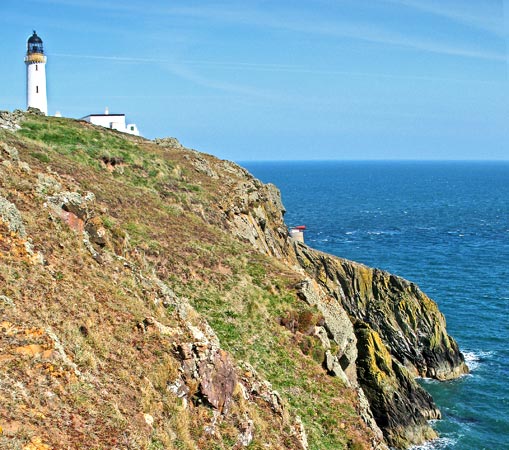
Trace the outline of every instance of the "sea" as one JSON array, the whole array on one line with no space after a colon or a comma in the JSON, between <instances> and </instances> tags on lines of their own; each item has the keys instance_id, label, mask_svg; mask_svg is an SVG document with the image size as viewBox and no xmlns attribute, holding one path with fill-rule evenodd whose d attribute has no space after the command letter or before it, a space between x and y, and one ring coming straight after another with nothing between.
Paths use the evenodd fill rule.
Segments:
<instances>
[{"instance_id":1,"label":"sea","mask_svg":"<svg viewBox=\"0 0 509 450\"><path fill-rule=\"evenodd\" d=\"M471 373L453 381L441 382L425 379L418 381L431 393L442 413L443 419L431 423L441 437L413 449L496 450L509 449L509 162L363 162L315 161L309 162L241 162L256 177L279 186L286 209L285 220L288 226L306 225L305 240L308 245L320 250L392 272L416 283L436 302L446 318L448 332L458 341Z\"/></svg>"}]
</instances>

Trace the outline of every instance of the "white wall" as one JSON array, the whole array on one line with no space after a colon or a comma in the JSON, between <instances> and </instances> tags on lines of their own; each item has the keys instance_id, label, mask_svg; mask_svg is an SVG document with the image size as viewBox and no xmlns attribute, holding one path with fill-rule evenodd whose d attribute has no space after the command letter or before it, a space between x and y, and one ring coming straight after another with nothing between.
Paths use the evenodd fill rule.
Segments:
<instances>
[{"instance_id":1,"label":"white wall","mask_svg":"<svg viewBox=\"0 0 509 450\"><path fill-rule=\"evenodd\" d=\"M138 136L140 135L139 131L136 124L127 124L126 129L126 133L132 134Z\"/></svg>"},{"instance_id":2,"label":"white wall","mask_svg":"<svg viewBox=\"0 0 509 450\"><path fill-rule=\"evenodd\" d=\"M126 126L125 117L124 115L92 115L87 117L83 119L93 124L102 126L108 128L115 129L119 131L125 131Z\"/></svg>"},{"instance_id":3,"label":"white wall","mask_svg":"<svg viewBox=\"0 0 509 450\"><path fill-rule=\"evenodd\" d=\"M27 76L26 74L27 88L26 94L27 96L27 108L32 107L37 108L47 115L48 111L47 100L45 62L26 63Z\"/></svg>"},{"instance_id":4,"label":"white wall","mask_svg":"<svg viewBox=\"0 0 509 450\"><path fill-rule=\"evenodd\" d=\"M139 136L139 132L135 124L130 124L126 125L125 115L106 114L102 115L88 115L82 119L93 124L120 131L126 133L127 133Z\"/></svg>"}]
</instances>

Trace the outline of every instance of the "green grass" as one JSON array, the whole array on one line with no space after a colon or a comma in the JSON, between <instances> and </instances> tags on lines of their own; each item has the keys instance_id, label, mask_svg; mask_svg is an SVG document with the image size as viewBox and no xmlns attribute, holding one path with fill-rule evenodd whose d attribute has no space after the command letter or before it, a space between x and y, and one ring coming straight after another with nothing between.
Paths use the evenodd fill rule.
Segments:
<instances>
[{"instance_id":1,"label":"green grass","mask_svg":"<svg viewBox=\"0 0 509 450\"><path fill-rule=\"evenodd\" d=\"M30 155L35 158L44 163L46 163L50 162L50 158L46 153L38 152L31 152Z\"/></svg>"},{"instance_id":2,"label":"green grass","mask_svg":"<svg viewBox=\"0 0 509 450\"><path fill-rule=\"evenodd\" d=\"M241 291L234 287L243 284L238 278L236 283L231 283L232 288L230 292L220 291L210 286L194 298L193 303L197 310L207 315L208 321L218 335L222 347L229 351L239 360L248 361L279 391L288 402L293 413L301 416L308 434L308 441L312 450L350 448L346 431L340 427L341 422L356 423L357 414L353 406L353 398L339 379L329 377L321 367L324 351L318 339L310 336L303 337L312 343L306 354L302 351L293 334L278 323L278 319L288 311L297 311L297 315L307 308L291 291L283 290L280 295L273 294L267 289L256 285ZM265 279L266 272L261 265L248 262L245 269L254 280L269 282ZM193 291L200 290L204 286L194 286Z\"/></svg>"},{"instance_id":3,"label":"green grass","mask_svg":"<svg viewBox=\"0 0 509 450\"><path fill-rule=\"evenodd\" d=\"M102 151L111 151L113 155L129 158L132 151L138 147L135 144L127 140L117 132L97 129L90 129L82 127L75 121L68 119L61 119L27 116L26 120L22 122L22 128L18 133L31 139L43 142L47 145L52 146L62 152L66 152L74 150L83 150L93 157L98 156Z\"/></svg>"},{"instance_id":4,"label":"green grass","mask_svg":"<svg viewBox=\"0 0 509 450\"><path fill-rule=\"evenodd\" d=\"M77 121L63 118L59 119L28 115L22 124L22 128L18 134L32 141L43 142L47 151L32 152L31 156L45 163L49 163L59 155L64 155L77 162L92 167L101 172L106 172L105 162L115 158L121 162L121 170L114 171L114 176L128 180L135 186L155 189L161 183L175 182L180 190L200 193L201 187L175 179L174 165L168 159L140 150L140 144L131 137L116 131L98 127L85 126Z\"/></svg>"},{"instance_id":5,"label":"green grass","mask_svg":"<svg viewBox=\"0 0 509 450\"><path fill-rule=\"evenodd\" d=\"M247 361L280 392L291 413L300 416L304 422L311 450L352 448L352 435L361 425L354 407L353 392L345 388L339 380L329 377L321 367L324 351L318 339L305 333L319 320L319 314L299 299L292 288L297 276L281 263L260 254L231 236L214 201L228 195L221 181L208 180L194 170L185 156L110 130L97 128L71 120L28 115L15 139L35 172L50 165L53 171L62 174L62 184L67 189L92 190L98 198L94 207L108 233L109 245L143 271L146 278L155 274L168 283L177 294L188 298L216 332L223 348L231 353L235 359ZM139 333L136 324L151 315L168 324L174 312L171 306L161 312L152 300L159 294L146 281L142 282L119 263L114 274L115 259L102 266L92 263L75 233L69 231L58 222L51 222L26 200L23 210L26 216L33 216L27 228L32 232L40 226L40 236L34 232L34 244L45 251L54 268L52 278L43 273L33 284L44 306L41 310L59 327L70 327L67 331L60 329L59 336L73 352L81 371L93 370L94 375L126 390L130 395L111 395L120 406L126 397L136 404L141 374L157 378L155 368L169 349L155 335ZM162 414L177 436L169 445L164 431L145 442L151 448L192 448L189 442L200 437L207 417L192 417L200 408L184 411L179 400L164 398ZM250 405L249 414L254 411L262 417L256 424L255 440L249 448L262 449L265 436L270 435L276 443L278 418L267 408ZM1 279L18 292L29 268L19 265L6 267ZM226 418L221 438L204 448L230 448L236 439L231 418ZM72 405L94 409L96 394L77 386L72 393ZM148 390L146 404L156 406L156 399L167 395L168 371L161 366L160 389ZM101 410L119 429L126 425L117 408L106 408ZM298 320L297 330L289 330L279 323L286 315ZM128 376L132 367L117 368L126 359L139 367L133 380ZM105 164L102 157L119 158L118 167ZM80 325L87 325L89 332L85 339L78 331ZM22 295L12 295L16 302L22 301ZM78 288L83 281L89 289Z\"/></svg>"},{"instance_id":6,"label":"green grass","mask_svg":"<svg viewBox=\"0 0 509 450\"><path fill-rule=\"evenodd\" d=\"M250 261L246 268L247 273L250 275L254 284L260 287L262 287L264 281L266 276L266 270L264 266L260 262L256 261Z\"/></svg>"}]
</instances>

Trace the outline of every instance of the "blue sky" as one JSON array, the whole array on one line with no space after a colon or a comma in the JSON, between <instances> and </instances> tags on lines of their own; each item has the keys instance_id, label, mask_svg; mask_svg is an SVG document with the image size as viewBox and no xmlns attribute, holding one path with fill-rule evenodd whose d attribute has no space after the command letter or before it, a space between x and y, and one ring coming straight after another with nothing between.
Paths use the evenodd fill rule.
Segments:
<instances>
[{"instance_id":1,"label":"blue sky","mask_svg":"<svg viewBox=\"0 0 509 450\"><path fill-rule=\"evenodd\" d=\"M23 60L27 39L34 28L43 39L48 59L47 67L50 115L60 110L64 116L76 118L105 110L126 113L146 137L176 136L186 146L234 160L307 159L509 159L509 87L508 66L509 0L249 0L241 1L101 0L0 0L0 37L3 55L0 61L0 109L25 108L25 70Z\"/></svg>"}]
</instances>

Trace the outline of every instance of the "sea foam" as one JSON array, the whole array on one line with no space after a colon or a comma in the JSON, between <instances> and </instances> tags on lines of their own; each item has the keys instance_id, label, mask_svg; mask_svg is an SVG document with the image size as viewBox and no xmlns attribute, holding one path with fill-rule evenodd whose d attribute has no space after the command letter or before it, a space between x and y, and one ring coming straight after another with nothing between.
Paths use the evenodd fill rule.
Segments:
<instances>
[{"instance_id":1,"label":"sea foam","mask_svg":"<svg viewBox=\"0 0 509 450\"><path fill-rule=\"evenodd\" d=\"M465 356L465 361L470 370L470 371L474 371L479 368L480 365L487 359L492 356L493 352L489 351L488 352L484 351L471 352L463 352L464 358Z\"/></svg>"},{"instance_id":2,"label":"sea foam","mask_svg":"<svg viewBox=\"0 0 509 450\"><path fill-rule=\"evenodd\" d=\"M410 450L435 450L448 449L453 448L457 441L457 440L450 438L445 437L441 437L430 441L428 441L420 445L412 446L411 445Z\"/></svg>"}]
</instances>

